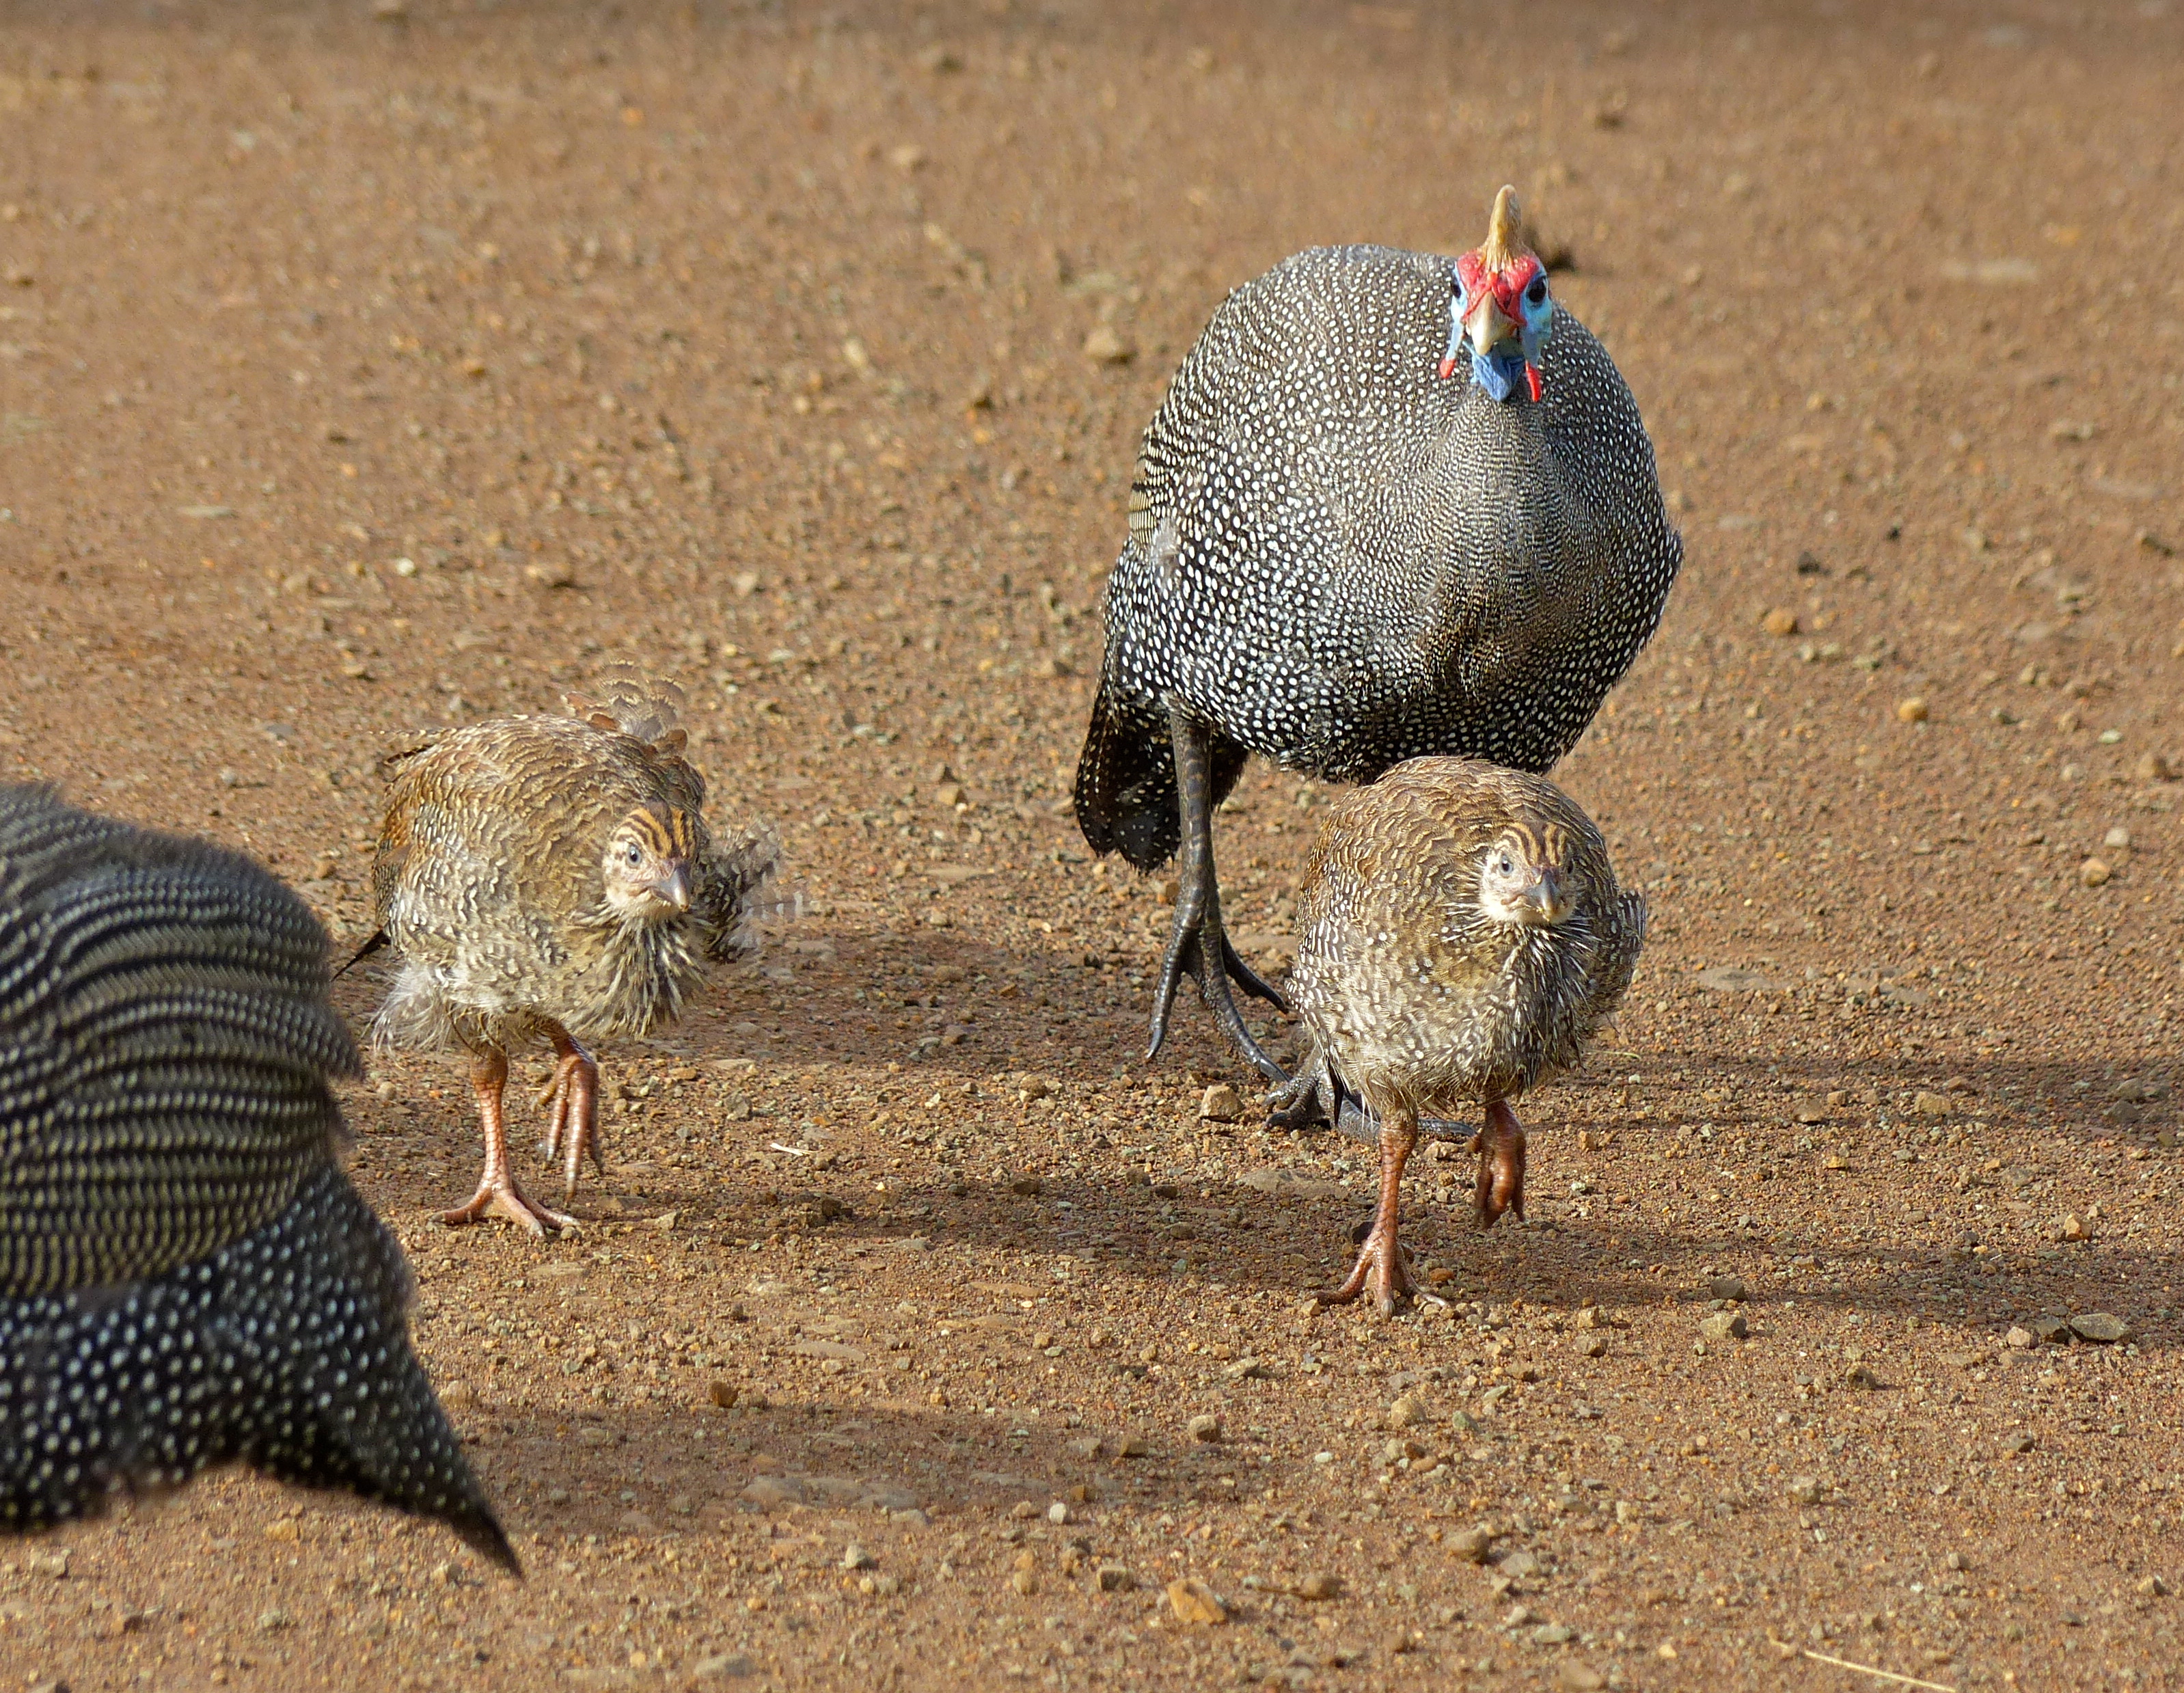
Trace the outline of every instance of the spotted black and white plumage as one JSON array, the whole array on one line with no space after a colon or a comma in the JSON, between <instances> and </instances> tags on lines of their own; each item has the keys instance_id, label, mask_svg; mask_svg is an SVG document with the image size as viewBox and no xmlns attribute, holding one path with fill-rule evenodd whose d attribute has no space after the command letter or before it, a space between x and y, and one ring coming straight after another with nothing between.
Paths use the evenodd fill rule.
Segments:
<instances>
[{"instance_id":1,"label":"spotted black and white plumage","mask_svg":"<svg viewBox=\"0 0 2184 1693\"><path fill-rule=\"evenodd\" d=\"M1544 398L1509 403L1490 399L1468 371L1446 380L1437 372L1450 342L1452 260L1367 245L1306 251L1229 295L1190 353L1145 433L1131 497L1128 535L1110 579L1106 659L1076 784L1076 811L1089 844L1150 869L1176 852L1179 825L1169 711L1174 707L1212 727L1214 798L1228 790L1251 752L1332 781L1367 782L1407 757L1450 753L1544 772L1573 746L1657 625L1682 555L1662 505L1651 445L1630 392L1599 343L1564 309L1540 352Z\"/></svg>"},{"instance_id":2,"label":"spotted black and white plumage","mask_svg":"<svg viewBox=\"0 0 2184 1693\"><path fill-rule=\"evenodd\" d=\"M404 1317L412 1286L398 1247L334 1161L343 1129L331 1078L358 1069L353 1040L326 999L326 936L298 898L252 862L202 843L153 834L70 808L40 788L0 789L0 1528L22 1532L99 1512L118 1494L177 1487L209 1466L240 1461L302 1484L345 1489L444 1521L487 1555L513 1566L512 1554L410 1345Z\"/></svg>"}]
</instances>

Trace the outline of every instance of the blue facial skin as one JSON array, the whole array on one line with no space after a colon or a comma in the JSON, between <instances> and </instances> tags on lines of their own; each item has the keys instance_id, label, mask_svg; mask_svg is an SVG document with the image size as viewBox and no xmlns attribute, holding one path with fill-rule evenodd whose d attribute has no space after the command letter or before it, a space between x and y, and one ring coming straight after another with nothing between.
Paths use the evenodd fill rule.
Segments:
<instances>
[{"instance_id":1,"label":"blue facial skin","mask_svg":"<svg viewBox=\"0 0 2184 1693\"><path fill-rule=\"evenodd\" d=\"M1554 304L1542 283L1536 280L1523 295L1518 351L1497 351L1490 354L1470 353L1470 362L1474 380L1496 402L1506 402L1522 383L1527 365L1537 367L1540 349L1551 333ZM1451 332L1444 360L1452 363L1466 345L1462 319L1470 304L1460 280L1453 287L1451 308Z\"/></svg>"}]
</instances>

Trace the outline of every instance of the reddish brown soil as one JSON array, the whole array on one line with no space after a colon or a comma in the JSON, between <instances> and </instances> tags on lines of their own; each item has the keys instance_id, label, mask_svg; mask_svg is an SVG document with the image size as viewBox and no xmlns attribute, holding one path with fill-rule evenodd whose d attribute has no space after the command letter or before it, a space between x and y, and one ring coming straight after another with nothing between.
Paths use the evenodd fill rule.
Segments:
<instances>
[{"instance_id":1,"label":"reddish brown soil","mask_svg":"<svg viewBox=\"0 0 2184 1693\"><path fill-rule=\"evenodd\" d=\"M2182 787L2158 773L2184 758L2184 257L2177 18L2162 5L1750 8L833 4L74 4L0 5L0 767L119 813L248 845L359 936L380 747L414 726L543 707L608 656L636 655L694 684L699 755L720 785L777 820L810 902L759 970L727 979L671 1039L610 1054L612 1173L579 1193L583 1233L554 1245L431 1221L470 1190L479 1148L454 1061L386 1064L353 1098L358 1177L414 1254L420 1339L530 1570L521 1585L485 1571L440 1529L239 1476L0 1555L0 1684L177 1688L1405 1686L1878 1687L1804 1649L1951 1686L2177 1686L2184 1512L2178 1364ZM1386 1322L1300 1307L1340 1272L1368 1193L1364 1148L1196 1120L1206 1083L1245 1081L1192 1003L1160 1061L1140 1062L1157 886L1089 862L1065 803L1137 431L1221 291L1305 244L1359 237L1457 252L1509 178L1573 261L1557 287L1613 350L1647 413L1690 552L1663 631L1562 773L1654 905L1638 991L1587 1076L1536 1099L1532 1226L1472 1231L1459 1162L1414 1172L1410 1232L1457 1306ZM1219 834L1239 930L1273 954L1314 817L1312 785L1255 767ZM2134 1344L2008 1347L2012 1324L2097 1310L2128 1320ZM1702 1340L1713 1276L1746 1282L1745 1339ZM1161 1590L1194 1575L1228 1600L1225 1624L1182 1623ZM1482 1519L1502 1532L1484 1569L1450 1551Z\"/></svg>"}]
</instances>

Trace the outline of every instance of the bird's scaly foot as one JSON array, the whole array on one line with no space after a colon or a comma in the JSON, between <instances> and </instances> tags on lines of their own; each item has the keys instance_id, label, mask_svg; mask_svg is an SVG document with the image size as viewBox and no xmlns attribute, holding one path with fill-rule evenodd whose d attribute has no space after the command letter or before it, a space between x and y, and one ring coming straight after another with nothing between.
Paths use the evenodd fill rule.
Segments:
<instances>
[{"instance_id":1,"label":"bird's scaly foot","mask_svg":"<svg viewBox=\"0 0 2184 1693\"><path fill-rule=\"evenodd\" d=\"M1524 1190L1526 1160L1526 1135L1506 1101L1495 1101L1486 1107L1486 1123L1468 1145L1480 1155L1474 1195L1480 1227L1491 1227L1505 1210L1513 1213L1520 1222L1524 1220Z\"/></svg>"},{"instance_id":2,"label":"bird's scaly foot","mask_svg":"<svg viewBox=\"0 0 2184 1693\"><path fill-rule=\"evenodd\" d=\"M487 1171L472 1200L461 1208L441 1213L440 1222L451 1227L481 1222L489 1216L498 1216L528 1231L536 1238L543 1239L548 1232L574 1232L578 1226L574 1218L528 1199L508 1172Z\"/></svg>"},{"instance_id":3,"label":"bird's scaly foot","mask_svg":"<svg viewBox=\"0 0 2184 1693\"><path fill-rule=\"evenodd\" d=\"M1384 1226L1376 1223L1364 1241L1350 1276L1339 1288L1313 1296L1322 1307L1351 1303L1369 1288L1373 1301L1382 1316L1392 1316L1401 1305L1410 1301L1417 1291L1409 1270L1409 1253L1399 1242L1392 1221Z\"/></svg>"},{"instance_id":4,"label":"bird's scaly foot","mask_svg":"<svg viewBox=\"0 0 2184 1693\"><path fill-rule=\"evenodd\" d=\"M539 1104L549 1109L549 1126L540 1145L540 1155L549 1162L562 1163L566 1197L573 1198L583 1160L588 1155L596 1172L604 1179L605 1173L597 1120L598 1068L596 1062L566 1031L557 1027L549 1031L559 1056L554 1076L537 1097Z\"/></svg>"}]
</instances>

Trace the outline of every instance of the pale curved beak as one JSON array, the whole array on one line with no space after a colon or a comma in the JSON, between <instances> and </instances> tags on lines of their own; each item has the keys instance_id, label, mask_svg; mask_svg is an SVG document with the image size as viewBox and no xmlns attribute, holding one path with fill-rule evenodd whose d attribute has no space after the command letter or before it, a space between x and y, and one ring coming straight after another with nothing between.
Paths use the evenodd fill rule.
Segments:
<instances>
[{"instance_id":1,"label":"pale curved beak","mask_svg":"<svg viewBox=\"0 0 2184 1693\"><path fill-rule=\"evenodd\" d=\"M677 864L670 867L654 880L648 891L653 897L680 912L688 912L691 901L688 874L686 867Z\"/></svg>"},{"instance_id":2,"label":"pale curved beak","mask_svg":"<svg viewBox=\"0 0 2184 1693\"><path fill-rule=\"evenodd\" d=\"M1481 357L1490 356L1496 348L1518 338L1518 327L1502 310L1492 292L1482 289L1479 298L1462 321L1474 354Z\"/></svg>"},{"instance_id":3,"label":"pale curved beak","mask_svg":"<svg viewBox=\"0 0 2184 1693\"><path fill-rule=\"evenodd\" d=\"M1518 902L1534 914L1534 920L1544 926L1553 926L1565 919L1571 910L1571 901L1560 873L1550 866L1539 869L1535 880L1518 895Z\"/></svg>"}]
</instances>

